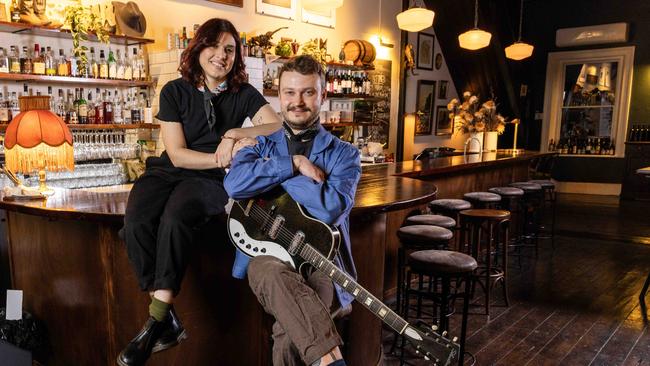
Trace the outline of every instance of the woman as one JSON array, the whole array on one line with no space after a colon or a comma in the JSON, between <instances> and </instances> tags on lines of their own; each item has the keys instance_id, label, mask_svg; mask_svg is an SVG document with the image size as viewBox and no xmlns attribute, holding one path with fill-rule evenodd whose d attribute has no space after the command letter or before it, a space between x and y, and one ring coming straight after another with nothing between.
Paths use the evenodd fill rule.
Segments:
<instances>
[{"instance_id":1,"label":"woman","mask_svg":"<svg viewBox=\"0 0 650 366\"><path fill-rule=\"evenodd\" d=\"M270 134L280 127L278 116L258 91L246 82L245 69L238 32L228 20L210 19L202 25L182 55L179 70L182 77L165 84L160 95L160 109L156 117L161 123L162 139L166 149L160 158L148 158L145 174L136 181L130 194L125 215L124 235L129 258L136 272L141 289L150 293L152 301L149 307L150 316L140 332L118 356L118 365L142 365L151 354L173 346L187 336L171 305L178 294L188 259L188 243L192 242L193 228L205 222L208 217L223 212L228 199L223 187L224 170L230 163L236 141L243 138ZM256 127L240 128L247 116Z\"/></svg>"}]
</instances>

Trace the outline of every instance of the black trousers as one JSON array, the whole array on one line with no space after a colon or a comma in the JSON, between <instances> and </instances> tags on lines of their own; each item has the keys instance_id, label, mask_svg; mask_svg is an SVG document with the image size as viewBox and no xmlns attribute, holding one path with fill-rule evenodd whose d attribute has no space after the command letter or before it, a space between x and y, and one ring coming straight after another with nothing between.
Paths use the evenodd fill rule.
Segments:
<instances>
[{"instance_id":1,"label":"black trousers","mask_svg":"<svg viewBox=\"0 0 650 366\"><path fill-rule=\"evenodd\" d=\"M222 178L201 172L171 167L148 167L146 171L135 183L128 200L123 233L129 259L135 270L140 287L144 292L160 289L171 289L176 295L180 290L181 283L187 265L195 228L206 222L210 216L222 213L229 198L223 187Z\"/></svg>"}]
</instances>

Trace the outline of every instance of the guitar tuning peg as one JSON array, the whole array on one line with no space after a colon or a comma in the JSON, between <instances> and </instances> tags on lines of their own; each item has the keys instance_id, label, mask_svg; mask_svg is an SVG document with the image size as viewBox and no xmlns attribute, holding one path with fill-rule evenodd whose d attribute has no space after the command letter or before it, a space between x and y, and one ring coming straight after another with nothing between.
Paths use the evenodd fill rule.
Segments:
<instances>
[{"instance_id":1,"label":"guitar tuning peg","mask_svg":"<svg viewBox=\"0 0 650 366\"><path fill-rule=\"evenodd\" d=\"M458 341L458 337L453 337L452 342L456 343Z\"/></svg>"},{"instance_id":2,"label":"guitar tuning peg","mask_svg":"<svg viewBox=\"0 0 650 366\"><path fill-rule=\"evenodd\" d=\"M427 356L424 356L424 359L428 361L431 359Z\"/></svg>"},{"instance_id":3,"label":"guitar tuning peg","mask_svg":"<svg viewBox=\"0 0 650 366\"><path fill-rule=\"evenodd\" d=\"M442 334L443 337L446 337L448 333L447 331L444 331Z\"/></svg>"},{"instance_id":4,"label":"guitar tuning peg","mask_svg":"<svg viewBox=\"0 0 650 366\"><path fill-rule=\"evenodd\" d=\"M418 354L421 352L418 350L416 350L415 353Z\"/></svg>"},{"instance_id":5,"label":"guitar tuning peg","mask_svg":"<svg viewBox=\"0 0 650 366\"><path fill-rule=\"evenodd\" d=\"M434 332L438 330L438 326L436 325L432 325L431 328Z\"/></svg>"}]
</instances>

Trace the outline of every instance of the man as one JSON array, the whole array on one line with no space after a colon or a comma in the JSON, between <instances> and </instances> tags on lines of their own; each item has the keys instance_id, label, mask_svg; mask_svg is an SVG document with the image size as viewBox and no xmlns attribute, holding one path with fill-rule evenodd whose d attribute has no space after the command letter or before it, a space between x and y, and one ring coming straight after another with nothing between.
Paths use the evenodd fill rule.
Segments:
<instances>
[{"instance_id":1,"label":"man","mask_svg":"<svg viewBox=\"0 0 650 366\"><path fill-rule=\"evenodd\" d=\"M356 188L361 172L358 151L351 145L341 141L326 131L319 123L320 107L326 98L325 75L322 66L310 56L299 56L283 65L279 75L279 95L284 127L268 137L259 136L256 140L241 140L235 148L242 148L233 159L231 169L225 178L224 185L230 197L238 200L253 197L279 185L313 217L339 228L343 241L335 260L337 266L356 278L349 240L348 217L353 205ZM265 310L277 319L273 327L273 365L345 365L339 347L342 343L330 315L331 310L349 307L353 297L334 285L327 275L314 269L304 277L287 264L273 257L261 256L250 259L238 251L233 271L234 277L243 277L248 269L249 284Z\"/></svg>"}]
</instances>

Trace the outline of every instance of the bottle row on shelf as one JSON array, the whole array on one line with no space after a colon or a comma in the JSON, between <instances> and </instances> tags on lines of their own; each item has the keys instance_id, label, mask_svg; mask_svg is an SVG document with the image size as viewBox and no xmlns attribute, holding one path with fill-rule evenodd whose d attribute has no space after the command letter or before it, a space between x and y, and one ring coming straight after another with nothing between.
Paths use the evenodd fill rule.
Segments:
<instances>
[{"instance_id":1,"label":"bottle row on shelf","mask_svg":"<svg viewBox=\"0 0 650 366\"><path fill-rule=\"evenodd\" d=\"M115 51L109 48L107 58L104 49L99 50L99 59L95 55L95 47L90 47L90 58L83 67L79 55L74 54L72 49L67 56L63 49L59 49L58 58L55 54L53 49L35 44L32 52L27 46L23 46L21 53L18 46L11 45L8 51L0 46L0 73L25 74L36 75L82 77L100 79L109 79L135 81L147 81L149 77L143 52L141 47L133 47L131 57L126 51L123 59L120 48Z\"/></svg>"},{"instance_id":2,"label":"bottle row on shelf","mask_svg":"<svg viewBox=\"0 0 650 366\"><path fill-rule=\"evenodd\" d=\"M153 119L150 98L146 92L132 88L120 94L116 88L113 95L109 90L95 89L95 94L90 90L87 94L83 88L74 88L74 95L69 88L65 96L63 89L58 89L58 96L52 95L52 87L50 86L47 91L50 98L50 110L56 114L68 124L129 124L152 123ZM5 97L0 92L0 124L8 124L20 111L18 97L15 91ZM27 85L25 85L23 95L29 95Z\"/></svg>"},{"instance_id":3,"label":"bottle row on shelf","mask_svg":"<svg viewBox=\"0 0 650 366\"><path fill-rule=\"evenodd\" d=\"M633 125L630 130L628 138L628 142L650 142L650 125Z\"/></svg>"},{"instance_id":4,"label":"bottle row on shelf","mask_svg":"<svg viewBox=\"0 0 650 366\"><path fill-rule=\"evenodd\" d=\"M367 72L363 71L339 70L328 70L326 73L326 84L327 92L331 95L347 95L351 94L358 95L370 95L372 84ZM273 70L267 69L263 79L263 87L267 90L278 90L279 80L279 76L277 70Z\"/></svg>"},{"instance_id":5,"label":"bottle row on shelf","mask_svg":"<svg viewBox=\"0 0 650 366\"><path fill-rule=\"evenodd\" d=\"M590 155L615 155L615 143L608 137L589 137L587 138L562 138L556 143L552 138L549 143L548 151L552 152L555 151L561 154Z\"/></svg>"}]
</instances>

